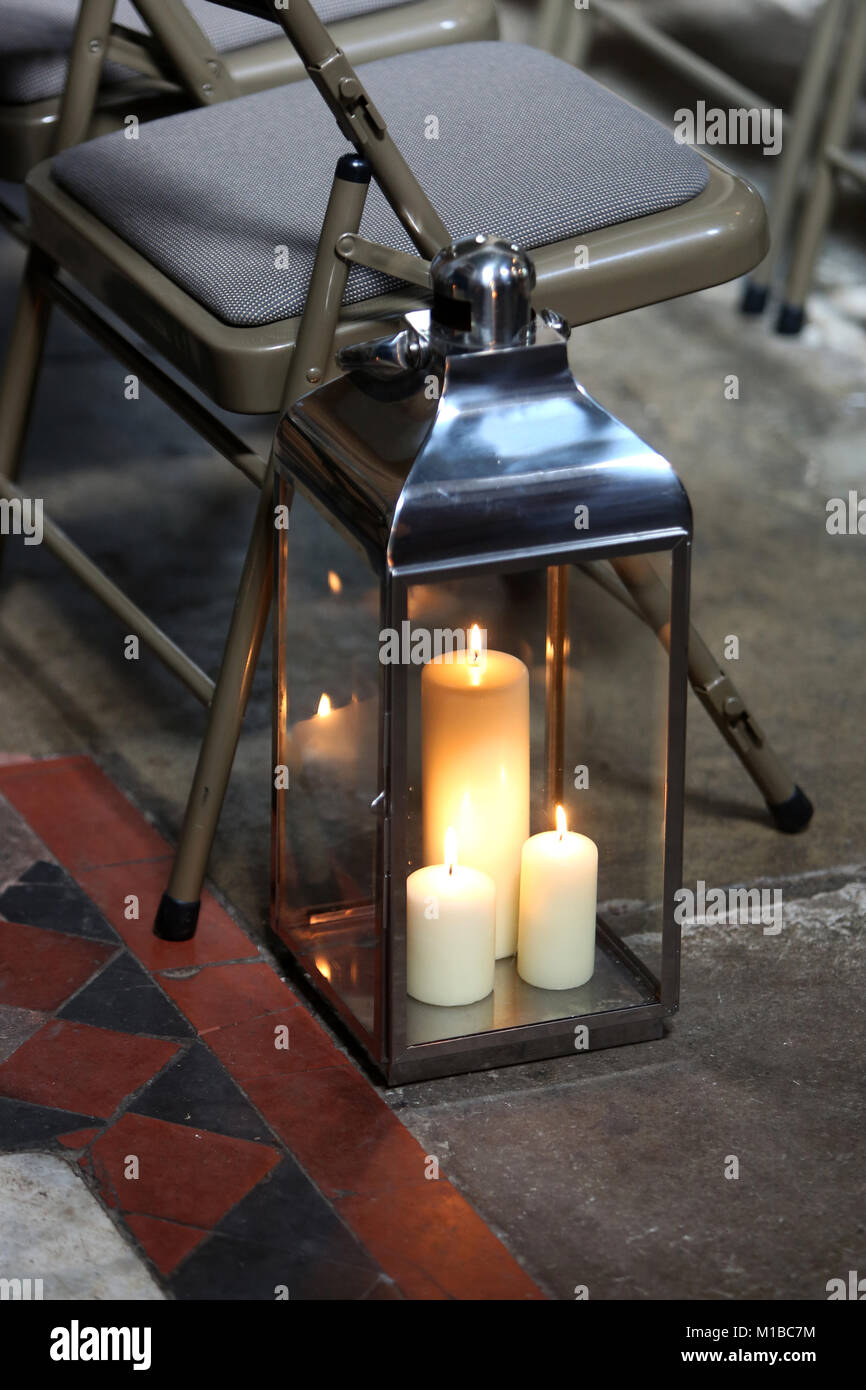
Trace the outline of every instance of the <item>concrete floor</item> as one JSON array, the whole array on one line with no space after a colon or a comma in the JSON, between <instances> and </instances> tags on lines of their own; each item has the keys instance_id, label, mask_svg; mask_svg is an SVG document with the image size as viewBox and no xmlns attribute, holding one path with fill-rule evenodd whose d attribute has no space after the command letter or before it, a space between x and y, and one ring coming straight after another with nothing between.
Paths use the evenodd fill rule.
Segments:
<instances>
[{"instance_id":1,"label":"concrete floor","mask_svg":"<svg viewBox=\"0 0 866 1390\"><path fill-rule=\"evenodd\" d=\"M866 874L863 713L864 539L826 534L826 501L866 485L864 247L850 233L863 202L845 198L822 260L808 328L800 339L776 339L766 323L737 315L738 286L725 287L581 329L572 338L572 366L585 387L676 464L697 514L692 614L716 651L730 633L741 639L733 676L817 808L806 835L784 839L768 825L761 801L694 701L690 710L685 883L775 885L784 888L785 926L780 936L763 936L760 927L693 928L684 941L683 1008L668 1037L657 1043L401 1089L390 1096L401 1117L543 1286L560 1299L586 1284L592 1297L823 1298L826 1281L866 1262L860 1203L863 1125L861 992ZM131 591L207 670L215 670L253 509L252 491L146 392L137 403L124 400L124 372L60 318L53 327L27 455L26 476L76 539ZM170 836L175 836L202 726L202 711L146 655L136 664L123 660L123 631L42 551L13 546L0 603L0 750L34 755L90 751ZM271 663L262 661L212 863L213 881L249 923L262 929L267 912ZM754 42L734 44L741 3L711 14L693 0L659 7L736 65L739 52L773 52L766 79L784 100L803 39L802 4L785 6L783 28L766 29L767 5L749 7ZM590 70L668 120L690 95L609 39ZM0 248L0 304L5 330L21 253L4 240ZM728 151L722 156L769 188L769 162ZM508 6L509 33L523 33L529 11ZM725 399L725 377L739 376L739 400ZM723 1176L729 1155L740 1158L739 1180ZM259 420L252 431L263 449L268 427ZM737 75L757 81L746 60Z\"/></svg>"}]
</instances>

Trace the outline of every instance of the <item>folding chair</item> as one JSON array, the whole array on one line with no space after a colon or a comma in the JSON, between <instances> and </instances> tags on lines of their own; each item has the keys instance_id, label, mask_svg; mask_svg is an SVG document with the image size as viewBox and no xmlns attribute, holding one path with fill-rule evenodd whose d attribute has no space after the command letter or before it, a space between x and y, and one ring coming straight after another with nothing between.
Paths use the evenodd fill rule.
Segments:
<instances>
[{"instance_id":1,"label":"folding chair","mask_svg":"<svg viewBox=\"0 0 866 1390\"><path fill-rule=\"evenodd\" d=\"M793 139L786 144L770 204L771 251L748 281L741 306L746 314L760 314L766 305L784 253L790 253L775 329L785 335L798 335L805 322L805 308L819 252L832 215L837 180L842 176L866 187L866 162L847 147L866 62L866 0L825 0L816 20L813 40L793 109Z\"/></svg>"},{"instance_id":2,"label":"folding chair","mask_svg":"<svg viewBox=\"0 0 866 1390\"><path fill-rule=\"evenodd\" d=\"M428 257L450 240L491 228L532 250L537 273L536 302L579 324L712 285L742 273L766 251L765 212L755 191L715 162L676 142L661 126L575 69L535 49L496 43L463 44L377 61L354 72L305 0L278 14L313 80L155 122L139 145L117 134L68 150L28 178L34 243L0 394L0 498L23 501L14 480L37 372L48 302L53 300L151 386L262 490L218 682L214 684L49 521L44 540L210 707L209 721L157 930L166 938L183 939L194 932L202 883L272 597L273 470L56 274L64 269L220 405L245 413L274 412L338 371L333 349L369 338L380 320L396 321L429 300ZM757 781L783 829L799 794L717 664L695 637L691 659L693 684L718 727ZM326 171L339 159L331 191ZM349 139L359 153L340 158Z\"/></svg>"},{"instance_id":3,"label":"folding chair","mask_svg":"<svg viewBox=\"0 0 866 1390\"><path fill-rule=\"evenodd\" d=\"M866 62L866 0L822 0L813 19L807 55L802 65L790 113L784 120L784 148L779 160L769 210L770 249L745 286L740 308L749 316L763 313L781 263L789 258L775 331L793 336L801 331L805 318L805 303L812 281L815 263L831 216L837 178L844 177L866 186L866 162L848 149L848 139ZM595 0L579 9L568 0L542 0L535 37L536 44L584 67L599 23L613 28L681 76L741 108L772 108L774 104L667 34L653 22L618 0Z\"/></svg>"},{"instance_id":4,"label":"folding chair","mask_svg":"<svg viewBox=\"0 0 866 1390\"><path fill-rule=\"evenodd\" d=\"M132 116L139 122L197 105L206 105L303 78L306 74L297 53L271 17L242 14L206 0L18 0L4 0L0 12L0 180L23 181L29 169L56 150L128 124ZM315 10L332 26L336 42L356 62L451 42L497 37L494 0L315 0ZM18 218L7 210L4 221L21 236L25 232Z\"/></svg>"}]
</instances>

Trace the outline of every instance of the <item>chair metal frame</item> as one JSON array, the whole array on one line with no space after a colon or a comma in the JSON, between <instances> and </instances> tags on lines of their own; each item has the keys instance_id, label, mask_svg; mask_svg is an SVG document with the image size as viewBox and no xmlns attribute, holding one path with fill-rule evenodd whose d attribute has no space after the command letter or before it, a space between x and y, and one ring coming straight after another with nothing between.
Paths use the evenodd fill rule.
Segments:
<instances>
[{"instance_id":1,"label":"chair metal frame","mask_svg":"<svg viewBox=\"0 0 866 1390\"><path fill-rule=\"evenodd\" d=\"M0 391L0 498L20 505L26 498L15 484L50 307L54 302L132 370L260 489L260 497L217 682L210 679L48 518L43 530L46 544L106 605L132 626L157 655L210 710L168 887L157 918L156 931L168 939L187 939L195 930L203 881L272 600L274 533L272 461L262 459L159 365L148 358L58 275L62 264L176 364L190 370L183 345L154 329L157 321L177 326L180 313L192 312L193 301L53 185L44 168L31 176L34 237ZM288 405L335 372L334 343L370 337L371 309L391 317L426 304L428 259L450 241L449 233L399 151L361 81L307 0L293 0L290 9L276 14L357 156L344 156L337 166L305 308L300 320L274 327L293 351L276 401L269 393L265 409ZM717 283L750 268L767 249L762 205L754 191L709 160L710 182L704 193L684 207L591 234L589 265L576 275L571 241L570 283L561 259L563 244L534 253L538 274L537 302L564 308L574 321L583 322ZM692 685L717 727L760 788L782 829L800 793L726 675L694 632L689 655ZM369 177L373 175L419 251L417 259L367 241L358 234ZM418 295L385 296L346 316L340 309L352 263L376 266L419 286ZM668 606L651 574L627 571L598 579L666 639L658 614ZM269 353L267 333L221 326L226 360L233 359L229 339L238 343L239 360L260 363ZM711 276L706 271L706 245L719 248ZM196 304L196 329L216 321ZM234 6L261 13L261 7L245 2ZM616 290L624 270L628 293Z\"/></svg>"}]
</instances>

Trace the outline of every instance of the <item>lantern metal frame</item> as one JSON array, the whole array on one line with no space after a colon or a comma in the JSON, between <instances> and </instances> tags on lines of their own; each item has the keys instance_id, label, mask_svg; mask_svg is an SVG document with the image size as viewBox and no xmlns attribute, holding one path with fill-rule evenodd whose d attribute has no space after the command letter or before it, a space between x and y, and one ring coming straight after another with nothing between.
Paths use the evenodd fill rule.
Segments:
<instances>
[{"instance_id":1,"label":"lantern metal frame","mask_svg":"<svg viewBox=\"0 0 866 1390\"><path fill-rule=\"evenodd\" d=\"M564 337L537 319L532 342L524 346L440 356L405 371L397 388L406 409L382 416L368 409L383 383L361 368L307 394L287 412L276 434L277 504L289 503L295 486L351 543L365 551L380 587L380 627L399 631L408 617L411 585L546 567L550 583L566 567L608 561L641 565L645 584L661 584L645 557L654 552L671 556L671 587L664 642L668 649L661 969L657 977L601 919L596 940L651 997L634 1005L423 1042L410 1042L407 1023L405 867L408 863L408 777L409 673L407 665L382 666L380 692L379 794L372 805L378 819L375 915L381 951L372 1033L365 1029L326 977L317 971L314 986L344 1021L389 1085L575 1052L575 1028L586 1026L588 1050L660 1037L664 1020L678 1008L680 933L674 917L674 894L681 884L686 702L688 672L691 511L684 489L668 463L585 393L570 371ZM285 762L287 707L285 621L289 596L281 582L291 533L278 533L275 643L275 764ZM518 460L492 459L486 426L514 401L535 444ZM275 790L272 926L278 936L284 847L284 792ZM561 731L553 727L562 709L560 678L547 691L547 771L561 765ZM572 517L575 499L590 506L592 532L551 533L550 516ZM425 385L434 372L442 383L438 396L425 403ZM381 429L388 430L390 466L384 466ZM553 609L548 604L548 644L560 640L551 627Z\"/></svg>"}]
</instances>

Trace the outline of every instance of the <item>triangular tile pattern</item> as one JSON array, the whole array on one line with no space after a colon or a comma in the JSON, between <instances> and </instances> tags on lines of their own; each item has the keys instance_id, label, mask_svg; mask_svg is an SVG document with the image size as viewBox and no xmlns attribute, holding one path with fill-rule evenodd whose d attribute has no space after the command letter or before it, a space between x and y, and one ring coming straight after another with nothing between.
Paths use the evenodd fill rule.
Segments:
<instances>
[{"instance_id":1,"label":"triangular tile pattern","mask_svg":"<svg viewBox=\"0 0 866 1390\"><path fill-rule=\"evenodd\" d=\"M272 1138L271 1132L213 1053L201 1042L196 1042L167 1067L130 1105L130 1111L158 1119L251 1140L267 1140Z\"/></svg>"},{"instance_id":2,"label":"triangular tile pattern","mask_svg":"<svg viewBox=\"0 0 866 1390\"><path fill-rule=\"evenodd\" d=\"M0 958L2 965L0 976L0 1004L42 1012L53 1012L85 985L111 958L115 950L112 945L69 935L42 927L7 921L0 923Z\"/></svg>"},{"instance_id":3,"label":"triangular tile pattern","mask_svg":"<svg viewBox=\"0 0 866 1390\"><path fill-rule=\"evenodd\" d=\"M150 928L172 859L168 845L89 759L76 757L0 765L0 790L47 849L0 897L0 917L14 918L19 960L10 988L21 1004L0 1005L0 1025L11 1016L12 1049L0 1069L0 1137L19 1132L25 1146L54 1145L73 1156L177 1297L200 1299L539 1299L542 1294L447 1179L426 1181L423 1149L209 893L204 897L198 935L188 944L157 941ZM33 960L51 961L43 985L36 979Z\"/></svg>"},{"instance_id":4,"label":"triangular tile pattern","mask_svg":"<svg viewBox=\"0 0 866 1390\"><path fill-rule=\"evenodd\" d=\"M115 958L61 1008L60 1017L102 1028L152 1036L182 1039L196 1036L194 1028L166 996L146 970L126 951L120 951Z\"/></svg>"},{"instance_id":5,"label":"triangular tile pattern","mask_svg":"<svg viewBox=\"0 0 866 1390\"><path fill-rule=\"evenodd\" d=\"M52 1106L47 1106L16 1100L0 1094L0 1148L7 1151L40 1147L52 1140L62 1141L67 1132L79 1131L92 1117ZM87 1127L91 1136L100 1131L94 1127Z\"/></svg>"},{"instance_id":6,"label":"triangular tile pattern","mask_svg":"<svg viewBox=\"0 0 866 1390\"><path fill-rule=\"evenodd\" d=\"M0 898L0 915L8 920L119 945L118 935L82 890L60 866L44 861L37 861L21 877L17 883L7 888Z\"/></svg>"}]
</instances>

